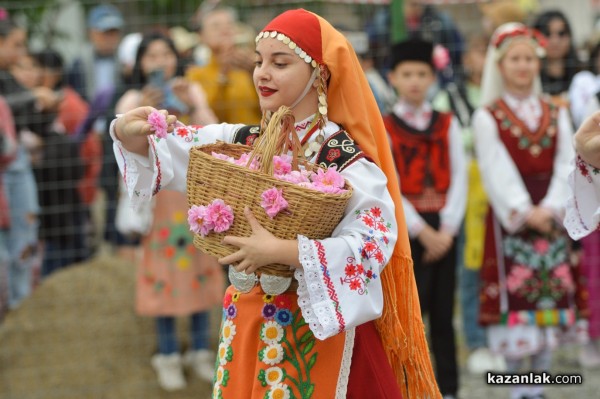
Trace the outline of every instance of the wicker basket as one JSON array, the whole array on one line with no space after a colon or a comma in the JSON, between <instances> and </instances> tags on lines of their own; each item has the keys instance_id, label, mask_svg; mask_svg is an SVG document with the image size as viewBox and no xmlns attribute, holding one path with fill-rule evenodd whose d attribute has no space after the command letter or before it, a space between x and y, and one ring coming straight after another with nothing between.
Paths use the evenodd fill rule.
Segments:
<instances>
[{"instance_id":1,"label":"wicker basket","mask_svg":"<svg viewBox=\"0 0 600 399\"><path fill-rule=\"evenodd\" d=\"M244 208L248 206L260 224L278 238L285 239L296 239L298 234L314 239L323 239L329 237L343 216L348 201L352 194L352 187L346 182L346 192L342 194L328 194L306 188L274 178L272 162L273 156L287 152L290 145L294 148L293 169L298 170L298 163L300 147L294 128L294 119L289 109L282 109L274 114L266 130L257 140L254 148L244 145L220 142L191 148L187 180L188 205L206 205L218 197L233 208L234 222L228 231L221 233L213 232L204 237L196 233L193 244L203 252L216 257L222 257L238 251L236 247L220 243L225 235L248 237L252 232L244 213ZM270 219L260 204L262 192L273 187L283 190L283 194L288 204L288 209L278 214L274 219ZM244 153L252 152L252 157L259 157L262 168L257 171L216 158L211 155L213 151L237 158ZM261 267L261 272L283 276L291 276L289 265L273 264ZM304 167L314 169L316 165L305 163Z\"/></svg>"}]
</instances>

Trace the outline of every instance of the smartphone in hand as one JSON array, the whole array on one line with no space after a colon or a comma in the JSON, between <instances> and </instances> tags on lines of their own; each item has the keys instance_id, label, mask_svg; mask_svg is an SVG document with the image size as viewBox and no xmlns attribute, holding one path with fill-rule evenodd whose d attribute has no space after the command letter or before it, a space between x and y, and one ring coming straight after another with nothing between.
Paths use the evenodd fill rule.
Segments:
<instances>
[{"instance_id":1,"label":"smartphone in hand","mask_svg":"<svg viewBox=\"0 0 600 399\"><path fill-rule=\"evenodd\" d=\"M162 89L165 85L164 69L157 69L152 71L151 71L148 76L148 83L151 85Z\"/></svg>"}]
</instances>

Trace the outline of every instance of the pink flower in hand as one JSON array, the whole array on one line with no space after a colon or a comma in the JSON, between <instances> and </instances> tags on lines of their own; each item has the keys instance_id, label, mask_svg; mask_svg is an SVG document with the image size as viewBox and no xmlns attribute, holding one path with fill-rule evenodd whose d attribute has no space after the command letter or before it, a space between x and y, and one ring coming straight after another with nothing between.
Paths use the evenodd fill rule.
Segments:
<instances>
[{"instance_id":1,"label":"pink flower in hand","mask_svg":"<svg viewBox=\"0 0 600 399\"><path fill-rule=\"evenodd\" d=\"M168 127L167 123L166 116L160 112L154 109L149 115L147 121L151 125L151 129L158 138L167 138L167 131Z\"/></svg>"},{"instance_id":2,"label":"pink flower in hand","mask_svg":"<svg viewBox=\"0 0 600 399\"><path fill-rule=\"evenodd\" d=\"M210 222L206 220L207 207L194 205L188 210L188 222L191 231L197 234L201 234L203 237L207 235L212 231L213 227Z\"/></svg>"},{"instance_id":3,"label":"pink flower in hand","mask_svg":"<svg viewBox=\"0 0 600 399\"><path fill-rule=\"evenodd\" d=\"M205 220L209 222L213 226L214 231L218 233L226 231L230 228L234 220L234 216L232 208L228 205L221 199L215 199L211 204L206 207L206 211Z\"/></svg>"},{"instance_id":4,"label":"pink flower in hand","mask_svg":"<svg viewBox=\"0 0 600 399\"><path fill-rule=\"evenodd\" d=\"M278 189L274 187L264 191L261 196L262 200L261 205L269 217L272 219L281 211L288 208L288 203L283 196L282 191Z\"/></svg>"},{"instance_id":5,"label":"pink flower in hand","mask_svg":"<svg viewBox=\"0 0 600 399\"><path fill-rule=\"evenodd\" d=\"M280 156L273 156L273 171L274 175L284 175L290 173L292 169L291 163L292 159L291 155L284 154Z\"/></svg>"},{"instance_id":6,"label":"pink flower in hand","mask_svg":"<svg viewBox=\"0 0 600 399\"><path fill-rule=\"evenodd\" d=\"M345 183L344 179L340 173L334 168L329 168L326 170L320 169L313 175L312 180L313 184L313 188L326 193L331 193L335 194L345 192L343 189Z\"/></svg>"}]
</instances>

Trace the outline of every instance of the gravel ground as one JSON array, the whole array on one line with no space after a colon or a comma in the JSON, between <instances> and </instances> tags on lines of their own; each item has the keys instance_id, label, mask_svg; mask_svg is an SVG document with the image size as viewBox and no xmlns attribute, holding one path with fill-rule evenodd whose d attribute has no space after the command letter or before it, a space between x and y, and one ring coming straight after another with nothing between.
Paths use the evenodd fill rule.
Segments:
<instances>
[{"instance_id":1,"label":"gravel ground","mask_svg":"<svg viewBox=\"0 0 600 399\"><path fill-rule=\"evenodd\" d=\"M189 375L187 389L176 393L161 392L148 360L155 349L154 327L150 319L137 317L133 312L134 266L113 257L102 256L90 262L58 272L45 281L19 309L10 313L0 327L0 399L204 399L210 397L210 385ZM600 370L584 371L577 365L577 347L562 347L555 357L553 373L575 373L583 375L584 383L578 386L552 386L547 388L547 399L600 398ZM472 376L462 371L460 399L504 399L509 397L509 388L487 386L483 376ZM213 344L216 344L216 331L219 320L219 310L213 313ZM187 322L183 318L178 325L182 340L186 341ZM462 366L467 355L461 346L459 353Z\"/></svg>"}]
</instances>

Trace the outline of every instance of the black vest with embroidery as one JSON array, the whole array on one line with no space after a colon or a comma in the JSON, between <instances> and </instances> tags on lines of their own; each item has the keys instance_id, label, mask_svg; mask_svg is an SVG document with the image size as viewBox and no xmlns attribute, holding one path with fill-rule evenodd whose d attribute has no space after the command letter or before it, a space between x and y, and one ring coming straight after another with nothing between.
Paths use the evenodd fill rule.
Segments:
<instances>
[{"instance_id":1,"label":"black vest with embroidery","mask_svg":"<svg viewBox=\"0 0 600 399\"><path fill-rule=\"evenodd\" d=\"M338 171L342 171L356 161L366 156L359 147L345 130L340 130L332 135L323 142L316 158L316 164L326 168L336 165ZM239 129L234 135L233 142L234 143L252 146L257 137L260 135L260 127L257 125L248 125Z\"/></svg>"}]
</instances>

